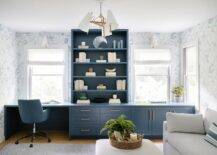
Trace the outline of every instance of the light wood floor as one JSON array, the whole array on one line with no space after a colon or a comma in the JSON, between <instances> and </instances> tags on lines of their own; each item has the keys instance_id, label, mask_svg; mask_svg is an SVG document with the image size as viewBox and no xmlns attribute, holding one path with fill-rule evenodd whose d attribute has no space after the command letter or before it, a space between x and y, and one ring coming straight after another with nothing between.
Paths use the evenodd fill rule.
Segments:
<instances>
[{"instance_id":1,"label":"light wood floor","mask_svg":"<svg viewBox=\"0 0 217 155\"><path fill-rule=\"evenodd\" d=\"M65 143L72 144L95 144L96 140L97 139L73 139L69 140L68 134L67 132L53 131L49 131L48 134L52 141L51 143L62 143L67 144ZM0 149L1 149L6 145L10 143L14 143L17 139L27 134L24 132L19 132L11 137L7 140L1 143L0 144ZM44 138L38 137L35 139L34 143L47 143L47 142ZM26 139L20 141L20 143L30 143L30 139L26 138ZM160 139L153 139L155 140L151 140L155 143L162 143L162 140Z\"/></svg>"}]
</instances>

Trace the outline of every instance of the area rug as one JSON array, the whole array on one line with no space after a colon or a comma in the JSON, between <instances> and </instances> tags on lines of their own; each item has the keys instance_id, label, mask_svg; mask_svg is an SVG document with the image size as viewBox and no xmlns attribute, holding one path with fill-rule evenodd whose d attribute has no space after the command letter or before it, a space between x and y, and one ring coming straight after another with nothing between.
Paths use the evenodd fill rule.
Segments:
<instances>
[{"instance_id":1,"label":"area rug","mask_svg":"<svg viewBox=\"0 0 217 155\"><path fill-rule=\"evenodd\" d=\"M8 144L1 150L0 151L0 155L95 155L95 144L34 144L34 146L33 148L29 148L29 144L21 144L17 145L13 144ZM163 148L162 144L156 144L157 147L161 150L163 150Z\"/></svg>"},{"instance_id":2,"label":"area rug","mask_svg":"<svg viewBox=\"0 0 217 155\"><path fill-rule=\"evenodd\" d=\"M95 144L34 144L34 146L33 148L29 148L29 144L21 144L17 145L13 144L8 144L1 150L0 151L0 155L94 155L95 153Z\"/></svg>"}]
</instances>

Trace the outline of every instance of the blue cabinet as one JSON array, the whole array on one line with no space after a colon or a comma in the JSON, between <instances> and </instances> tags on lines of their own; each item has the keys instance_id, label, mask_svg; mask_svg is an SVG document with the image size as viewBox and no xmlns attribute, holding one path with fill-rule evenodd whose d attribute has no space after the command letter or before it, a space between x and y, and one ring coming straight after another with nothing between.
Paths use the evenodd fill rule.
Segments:
<instances>
[{"instance_id":1,"label":"blue cabinet","mask_svg":"<svg viewBox=\"0 0 217 155\"><path fill-rule=\"evenodd\" d=\"M151 120L150 114L150 110L149 108L141 107L135 107L133 110L132 121L135 123L136 127L136 131L141 134L144 134L146 136L150 136L151 134L151 125L150 118Z\"/></svg>"},{"instance_id":2,"label":"blue cabinet","mask_svg":"<svg viewBox=\"0 0 217 155\"><path fill-rule=\"evenodd\" d=\"M69 116L69 135L72 137L88 137L92 136L97 137L104 136L108 135L105 133L100 136L100 130L108 119L116 118L122 114L124 114L127 118L131 120L135 123L137 132L142 134L146 137L161 137L163 132L163 123L166 119L166 112L191 113L195 113L195 109L194 106L171 106L173 105L167 106L164 105L160 106L139 106L135 105L127 106L122 105L112 106L108 105L100 106L74 106L70 107Z\"/></svg>"}]
</instances>

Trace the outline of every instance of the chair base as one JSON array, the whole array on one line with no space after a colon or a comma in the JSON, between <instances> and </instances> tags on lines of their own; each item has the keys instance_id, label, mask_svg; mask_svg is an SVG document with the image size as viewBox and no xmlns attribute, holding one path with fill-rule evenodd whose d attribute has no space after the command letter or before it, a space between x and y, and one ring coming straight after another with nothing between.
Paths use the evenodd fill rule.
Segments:
<instances>
[{"instance_id":1,"label":"chair base","mask_svg":"<svg viewBox=\"0 0 217 155\"><path fill-rule=\"evenodd\" d=\"M51 142L51 140L47 135L47 133L39 131L38 132L32 133L27 135L20 138L15 141L15 144L19 144L19 141L23 139L31 137L31 145L30 143L29 147L33 147L33 144L32 144L35 138L36 140L36 137L42 137L46 138L49 143Z\"/></svg>"}]
</instances>

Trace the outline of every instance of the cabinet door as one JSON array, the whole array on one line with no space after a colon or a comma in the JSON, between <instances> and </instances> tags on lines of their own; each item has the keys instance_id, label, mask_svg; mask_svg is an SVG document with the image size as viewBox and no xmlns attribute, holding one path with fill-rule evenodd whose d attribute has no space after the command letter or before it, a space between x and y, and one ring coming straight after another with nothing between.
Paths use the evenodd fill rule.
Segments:
<instances>
[{"instance_id":1,"label":"cabinet door","mask_svg":"<svg viewBox=\"0 0 217 155\"><path fill-rule=\"evenodd\" d=\"M135 107L132 114L132 119L136 126L136 132L141 133L139 134L144 134L145 136L149 136L151 133L150 118L150 109L145 107L146 108L142 107Z\"/></svg>"},{"instance_id":2,"label":"cabinet door","mask_svg":"<svg viewBox=\"0 0 217 155\"><path fill-rule=\"evenodd\" d=\"M162 136L163 132L163 123L166 119L166 113L170 111L170 108L162 107L154 107L153 109L152 107L151 114L151 127L152 125L151 134L154 136Z\"/></svg>"},{"instance_id":3,"label":"cabinet door","mask_svg":"<svg viewBox=\"0 0 217 155\"><path fill-rule=\"evenodd\" d=\"M192 105L192 107L180 107L182 106L178 107L179 106L175 107L171 107L170 110L172 112L181 113L185 113L194 114L195 113L195 109Z\"/></svg>"}]
</instances>

